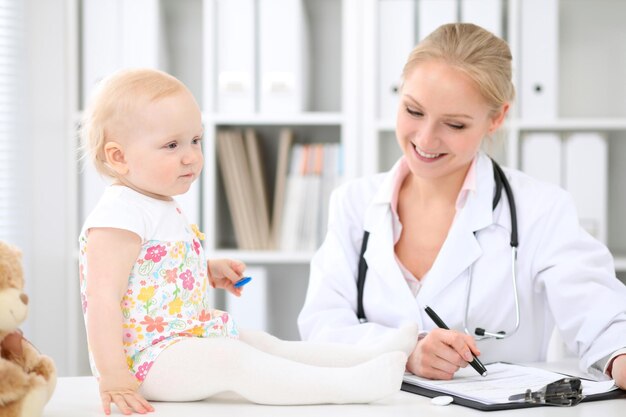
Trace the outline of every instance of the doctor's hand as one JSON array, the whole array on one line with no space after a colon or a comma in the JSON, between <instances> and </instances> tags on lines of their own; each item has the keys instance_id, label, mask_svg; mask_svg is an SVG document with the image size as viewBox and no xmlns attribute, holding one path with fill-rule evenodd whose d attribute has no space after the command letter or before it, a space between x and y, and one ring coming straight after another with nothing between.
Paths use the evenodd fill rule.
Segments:
<instances>
[{"instance_id":1,"label":"doctor's hand","mask_svg":"<svg viewBox=\"0 0 626 417\"><path fill-rule=\"evenodd\" d=\"M616 385L622 389L626 390L626 355L620 355L615 358L611 366L611 373Z\"/></svg>"},{"instance_id":2,"label":"doctor's hand","mask_svg":"<svg viewBox=\"0 0 626 417\"><path fill-rule=\"evenodd\" d=\"M240 261L229 259L212 259L207 261L207 266L209 281L213 288L221 288L239 297L242 292L242 287L235 287L234 283L241 279L246 268L246 265Z\"/></svg>"},{"instance_id":3,"label":"doctor's hand","mask_svg":"<svg viewBox=\"0 0 626 417\"><path fill-rule=\"evenodd\" d=\"M407 370L415 375L430 379L441 380L450 380L456 371L467 366L469 361L473 360L472 351L477 357L480 353L473 337L469 335L452 330L440 329L434 329L425 337L417 343L407 362Z\"/></svg>"}]
</instances>

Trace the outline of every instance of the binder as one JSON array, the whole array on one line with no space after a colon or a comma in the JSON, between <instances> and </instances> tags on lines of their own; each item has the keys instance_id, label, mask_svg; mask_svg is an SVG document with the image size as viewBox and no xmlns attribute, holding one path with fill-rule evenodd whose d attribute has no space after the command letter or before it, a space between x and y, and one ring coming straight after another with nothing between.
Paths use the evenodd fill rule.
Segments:
<instances>
[{"instance_id":1,"label":"binder","mask_svg":"<svg viewBox=\"0 0 626 417\"><path fill-rule=\"evenodd\" d=\"M463 22L476 24L491 32L498 37L503 37L503 20L504 18L502 0L461 0L461 21Z\"/></svg>"},{"instance_id":2,"label":"binder","mask_svg":"<svg viewBox=\"0 0 626 417\"><path fill-rule=\"evenodd\" d=\"M420 0L418 3L418 36L420 41L438 27L443 24L456 22L458 14L458 4L457 0Z\"/></svg>"},{"instance_id":3,"label":"binder","mask_svg":"<svg viewBox=\"0 0 626 417\"><path fill-rule=\"evenodd\" d=\"M608 163L608 145L606 136L599 133L589 132L580 132L571 134L564 139L564 188L570 192L575 202L582 227L593 236L605 244L608 238Z\"/></svg>"},{"instance_id":4,"label":"binder","mask_svg":"<svg viewBox=\"0 0 626 417\"><path fill-rule=\"evenodd\" d=\"M121 0L115 1L85 0L83 6L83 33L82 54L83 76L83 102L87 102L91 95L96 84L104 77L122 68L131 67L142 67L161 68L164 63L159 41L161 33L161 11L158 0Z\"/></svg>"},{"instance_id":5,"label":"binder","mask_svg":"<svg viewBox=\"0 0 626 417\"><path fill-rule=\"evenodd\" d=\"M121 5L121 33L118 41L121 48L123 67L140 67L163 68L166 63L162 62L164 54L160 48L164 43L160 42L162 33L161 24L161 8L159 0L122 0Z\"/></svg>"},{"instance_id":6,"label":"binder","mask_svg":"<svg viewBox=\"0 0 626 417\"><path fill-rule=\"evenodd\" d=\"M559 11L558 0L524 0L520 5L520 22L521 44L519 61L521 66L520 73L520 115L523 119L532 120L554 120L558 115L558 61L559 57L558 32L558 15Z\"/></svg>"},{"instance_id":7,"label":"binder","mask_svg":"<svg viewBox=\"0 0 626 417\"><path fill-rule=\"evenodd\" d=\"M258 0L259 44L259 71L260 83L259 112L272 114L299 113L308 110L308 65L309 51L308 28L305 4L302 0Z\"/></svg>"},{"instance_id":8,"label":"binder","mask_svg":"<svg viewBox=\"0 0 626 417\"><path fill-rule=\"evenodd\" d=\"M216 68L217 85L216 92L216 110L221 113L254 113L256 109L255 103L256 97L255 67L256 61L255 35L256 31L255 16L255 0L217 0L215 5L216 45Z\"/></svg>"},{"instance_id":9,"label":"binder","mask_svg":"<svg viewBox=\"0 0 626 417\"><path fill-rule=\"evenodd\" d=\"M378 17L378 48L379 56L378 63L379 109L378 116L384 120L394 120L399 102L399 90L402 70L412 49L416 43L416 18L415 2L411 0L395 0L393 1L380 1Z\"/></svg>"},{"instance_id":10,"label":"binder","mask_svg":"<svg viewBox=\"0 0 626 417\"><path fill-rule=\"evenodd\" d=\"M562 176L562 168L563 164L562 145L560 136L555 133L549 133L539 132L524 134L521 141L521 168L524 172L537 179L543 180L559 186L563 185Z\"/></svg>"}]
</instances>

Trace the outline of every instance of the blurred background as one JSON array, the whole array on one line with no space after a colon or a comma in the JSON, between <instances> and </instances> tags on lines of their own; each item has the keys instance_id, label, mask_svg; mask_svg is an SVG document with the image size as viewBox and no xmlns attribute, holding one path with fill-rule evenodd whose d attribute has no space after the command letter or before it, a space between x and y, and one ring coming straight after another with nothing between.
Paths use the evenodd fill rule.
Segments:
<instances>
[{"instance_id":1,"label":"blurred background","mask_svg":"<svg viewBox=\"0 0 626 417\"><path fill-rule=\"evenodd\" d=\"M199 224L208 237L204 244L209 257L234 257L246 261L255 280L241 301L217 292L212 296L217 307L229 309L243 327L261 328L285 339L298 340L296 318L306 293L309 261L324 235L328 195L334 186L348 179L389 169L400 154L395 142L394 125L400 72L410 50L418 41L443 22L466 21L477 23L509 41L513 54L517 97L504 128L485 148L503 164L558 184L573 193L584 229L607 244L616 259L616 275L626 281L626 87L626 24L626 2L617 0L0 0L0 238L22 248L31 311L23 332L43 352L53 357L61 375L83 375L89 372L78 288L77 239L81 225L107 183L81 161L76 133L82 110L97 80L118 69L137 66L161 68L187 83L202 107L205 127L205 169L203 177L181 201L191 221ZM242 200L232 197L233 185L223 182L225 173L246 191ZM221 149L229 149L240 170L231 170Z\"/></svg>"}]
</instances>

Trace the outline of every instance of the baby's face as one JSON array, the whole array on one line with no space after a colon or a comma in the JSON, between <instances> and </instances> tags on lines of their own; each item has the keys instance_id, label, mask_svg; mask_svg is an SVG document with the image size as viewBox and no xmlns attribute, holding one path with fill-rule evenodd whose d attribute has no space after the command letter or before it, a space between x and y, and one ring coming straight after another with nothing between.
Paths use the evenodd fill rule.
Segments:
<instances>
[{"instance_id":1,"label":"baby's face","mask_svg":"<svg viewBox=\"0 0 626 417\"><path fill-rule=\"evenodd\" d=\"M188 191L193 181L199 177L203 166L203 157L201 143L203 132L200 110L192 95L187 91L182 91L171 96L147 103L134 112L131 124L125 131L122 141L127 172L122 178L124 183L138 191L155 198L170 200L172 196L183 194Z\"/></svg>"}]
</instances>

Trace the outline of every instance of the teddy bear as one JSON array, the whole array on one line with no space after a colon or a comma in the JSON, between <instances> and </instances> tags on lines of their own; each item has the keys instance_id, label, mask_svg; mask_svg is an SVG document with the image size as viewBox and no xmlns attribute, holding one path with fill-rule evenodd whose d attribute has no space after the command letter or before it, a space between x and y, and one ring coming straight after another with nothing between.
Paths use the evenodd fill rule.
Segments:
<instances>
[{"instance_id":1,"label":"teddy bear","mask_svg":"<svg viewBox=\"0 0 626 417\"><path fill-rule=\"evenodd\" d=\"M4 242L0 241L0 417L41 417L45 405L50 398L56 385L56 371L52 359L42 354L29 342L23 337L19 327L26 318L28 310L28 296L23 293L24 283L21 254L17 248Z\"/></svg>"}]
</instances>

